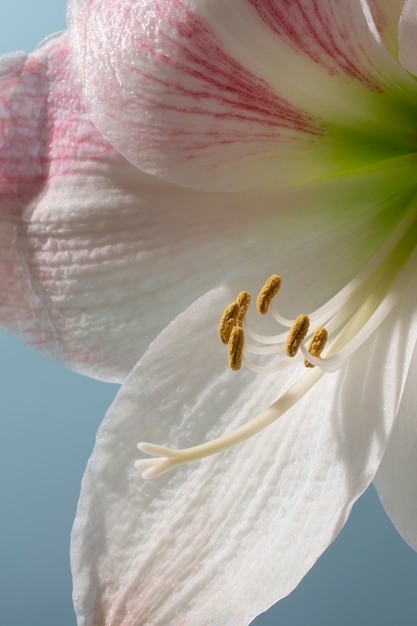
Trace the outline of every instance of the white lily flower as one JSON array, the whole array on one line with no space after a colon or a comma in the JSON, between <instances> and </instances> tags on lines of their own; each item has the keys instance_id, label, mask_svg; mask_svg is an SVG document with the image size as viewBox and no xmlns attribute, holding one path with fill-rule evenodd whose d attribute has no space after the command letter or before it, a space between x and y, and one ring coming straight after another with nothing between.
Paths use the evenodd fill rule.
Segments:
<instances>
[{"instance_id":1,"label":"white lily flower","mask_svg":"<svg viewBox=\"0 0 417 626\"><path fill-rule=\"evenodd\" d=\"M80 625L204 624L244 624L293 589L341 529L352 506L374 478L387 511L408 543L417 549L416 498L416 437L413 380L417 326L416 287L416 108L415 0L334 2L237 0L227 4L216 0L134 1L72 0L69 12L69 53L67 35L50 41L26 59L6 56L1 67L2 159L0 166L3 216L0 226L3 273L2 319L8 329L75 369L108 380L126 380L98 433L96 446L84 476L72 543L75 605ZM238 372L227 371L225 350L215 338L221 312L243 290L258 291L269 274L280 271L283 285L264 324L249 310L246 320L234 318L244 367ZM288 329L301 311L329 331L329 343L315 357ZM289 357L283 348L289 332L304 358ZM165 326L142 358L134 365L144 346ZM141 450L155 456L147 461L135 448L139 441ZM231 349L232 369L241 356Z\"/></svg>"}]
</instances>

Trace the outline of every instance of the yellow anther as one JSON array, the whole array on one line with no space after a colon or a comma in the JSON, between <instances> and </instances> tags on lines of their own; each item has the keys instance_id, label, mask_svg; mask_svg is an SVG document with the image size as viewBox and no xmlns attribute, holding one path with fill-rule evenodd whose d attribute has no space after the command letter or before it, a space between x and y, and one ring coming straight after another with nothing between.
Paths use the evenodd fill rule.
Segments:
<instances>
[{"instance_id":1,"label":"yellow anther","mask_svg":"<svg viewBox=\"0 0 417 626\"><path fill-rule=\"evenodd\" d=\"M218 328L218 335L223 344L228 344L232 331L235 326L241 326L245 315L250 304L251 298L250 294L245 291L241 291L235 301L227 306L220 320Z\"/></svg>"},{"instance_id":2,"label":"yellow anther","mask_svg":"<svg viewBox=\"0 0 417 626\"><path fill-rule=\"evenodd\" d=\"M259 293L257 299L256 304L258 313L263 315L267 313L269 308L270 303L277 294L280 289L281 285L281 277L276 274L272 274L269 278L265 283Z\"/></svg>"},{"instance_id":3,"label":"yellow anther","mask_svg":"<svg viewBox=\"0 0 417 626\"><path fill-rule=\"evenodd\" d=\"M236 301L239 307L239 313L237 317L236 324L241 325L242 323L251 301L251 297L249 293L245 291L239 293L236 299Z\"/></svg>"},{"instance_id":4,"label":"yellow anther","mask_svg":"<svg viewBox=\"0 0 417 626\"><path fill-rule=\"evenodd\" d=\"M296 319L293 324L289 332L286 343L286 352L287 356L292 357L296 355L299 347L303 341L308 331L309 325L309 320L308 316L304 314L300 314Z\"/></svg>"},{"instance_id":5,"label":"yellow anther","mask_svg":"<svg viewBox=\"0 0 417 626\"><path fill-rule=\"evenodd\" d=\"M242 359L244 343L244 334L243 330L241 326L234 326L233 330L232 330L228 344L228 360L229 366L231 370L236 371L240 369L242 364Z\"/></svg>"},{"instance_id":6,"label":"yellow anther","mask_svg":"<svg viewBox=\"0 0 417 626\"><path fill-rule=\"evenodd\" d=\"M324 348L328 338L328 334L327 330L323 327L318 327L314 332L307 349L310 354L315 357L320 358L321 353ZM304 361L305 366L312 368L315 366L306 359Z\"/></svg>"},{"instance_id":7,"label":"yellow anther","mask_svg":"<svg viewBox=\"0 0 417 626\"><path fill-rule=\"evenodd\" d=\"M218 334L220 339L224 344L228 344L230 336L234 326L236 325L239 314L240 308L236 301L228 305L225 310L223 314L219 323L218 330Z\"/></svg>"}]
</instances>

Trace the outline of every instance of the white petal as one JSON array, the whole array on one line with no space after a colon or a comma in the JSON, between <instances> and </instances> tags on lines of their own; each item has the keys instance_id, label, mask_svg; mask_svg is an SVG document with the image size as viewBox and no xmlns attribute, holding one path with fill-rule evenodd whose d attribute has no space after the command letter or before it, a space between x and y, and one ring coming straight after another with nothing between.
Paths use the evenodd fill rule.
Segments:
<instances>
[{"instance_id":1,"label":"white petal","mask_svg":"<svg viewBox=\"0 0 417 626\"><path fill-rule=\"evenodd\" d=\"M177 183L209 190L238 189L305 179L363 165L369 155L362 147L381 139L387 128L398 129L405 122L403 106L398 114L392 95L402 100L402 89L409 89L409 77L375 36L361 1L328 0L318 3L295 1L288 3L242 0L226 3L221 0L184 0L177 3L132 1L103 2L71 0L69 20L73 54L76 60L93 121L116 148L138 167ZM349 160L355 129L370 136L357 138L355 160Z\"/></svg>"},{"instance_id":2,"label":"white petal","mask_svg":"<svg viewBox=\"0 0 417 626\"><path fill-rule=\"evenodd\" d=\"M392 55L396 58L398 57L398 29L400 17L406 0L368 0L367 4L369 5L376 27L385 44Z\"/></svg>"},{"instance_id":3,"label":"white petal","mask_svg":"<svg viewBox=\"0 0 417 626\"><path fill-rule=\"evenodd\" d=\"M417 350L415 348L404 391L402 396L396 423L390 438L389 443L375 478L375 483L382 502L387 512L397 529L410 546L417 550L417 417L417 401L415 389L415 384L417 372Z\"/></svg>"},{"instance_id":4,"label":"white petal","mask_svg":"<svg viewBox=\"0 0 417 626\"><path fill-rule=\"evenodd\" d=\"M147 440L178 447L192 445L234 428L270 404L300 373L295 366L287 374L258 377L249 372L236 374L224 371L224 347L217 344L215 328L219 312L243 284L234 284L232 288L219 288L198 301L159 336L124 385L98 433L96 447L85 474L73 535L72 556L75 602L80 626L102 623L115 626L139 624L244 624L291 591L341 529L352 505L373 478L385 448L407 372L417 332L414 293L404 305L352 359L350 365L339 374L324 376L295 407L262 433L234 449L164 475L151 482L143 482L132 464L137 458L136 441ZM317 261L305 273L306 284L316 276ZM317 277L319 294L322 290L321 278ZM298 290L293 285L290 296Z\"/></svg>"},{"instance_id":5,"label":"white petal","mask_svg":"<svg viewBox=\"0 0 417 626\"><path fill-rule=\"evenodd\" d=\"M415 75L417 75L417 44L416 40L417 20L417 4L416 0L406 0L401 16L399 24L399 59L402 65L410 72Z\"/></svg>"}]
</instances>

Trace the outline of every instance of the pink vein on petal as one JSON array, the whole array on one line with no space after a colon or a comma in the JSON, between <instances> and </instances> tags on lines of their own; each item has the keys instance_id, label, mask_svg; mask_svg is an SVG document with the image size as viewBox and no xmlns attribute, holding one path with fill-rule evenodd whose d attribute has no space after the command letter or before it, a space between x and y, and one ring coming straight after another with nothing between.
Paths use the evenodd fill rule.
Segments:
<instances>
[{"instance_id":1,"label":"pink vein on petal","mask_svg":"<svg viewBox=\"0 0 417 626\"><path fill-rule=\"evenodd\" d=\"M164 3L156 2L154 8L166 21L166 38L175 32L178 37L176 44L181 50L171 57L166 54L162 55L144 43L139 44L143 51L155 55L160 55L158 60L173 67L177 76L190 76L202 85L197 89L188 87L184 81L172 83L166 79L158 78L154 75L146 77L158 82L172 94L179 94L191 99L189 106L175 107L172 103L158 102L160 108L176 109L182 113L197 113L211 116L217 119L233 119L254 122L265 129L264 139L271 139L269 134L271 127L280 127L291 128L304 133L317 134L318 130L310 116L276 95L266 83L252 74L224 51L219 43L196 15L184 7L180 0L173 0L176 9L174 18L164 10ZM212 110L206 105L217 101L226 108L219 110ZM183 128L180 134L188 134ZM216 136L215 131L208 134Z\"/></svg>"},{"instance_id":2,"label":"pink vein on petal","mask_svg":"<svg viewBox=\"0 0 417 626\"><path fill-rule=\"evenodd\" d=\"M271 30L325 69L330 74L342 73L364 84L369 88L378 92L381 88L379 82L372 74L371 68L373 64L367 49L364 45L369 34L365 20L358 2L344 2L344 0L313 0L307 3L302 0L282 0L278 2L271 0L248 0L263 21ZM358 33L359 28L364 30Z\"/></svg>"}]
</instances>

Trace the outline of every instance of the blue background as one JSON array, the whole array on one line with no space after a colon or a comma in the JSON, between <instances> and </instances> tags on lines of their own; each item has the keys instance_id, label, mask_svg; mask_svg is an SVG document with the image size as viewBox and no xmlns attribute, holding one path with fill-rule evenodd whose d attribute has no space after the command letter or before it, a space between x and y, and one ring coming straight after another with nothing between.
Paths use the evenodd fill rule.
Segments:
<instances>
[{"instance_id":1,"label":"blue background","mask_svg":"<svg viewBox=\"0 0 417 626\"><path fill-rule=\"evenodd\" d=\"M9 336L0 334L0 474L1 504L0 563L0 624L7 626L76 626L71 600L71 580L69 566L69 538L83 470L94 443L95 432L118 388L81 377L42 358ZM294 593L255 621L256 626L394 626L415 626L417 622L417 555L403 542L386 516L372 486L356 505L344 530L303 581ZM65 28L65 0L14 0L9 6L0 8L0 53L22 48L30 52L46 34Z\"/></svg>"}]
</instances>

